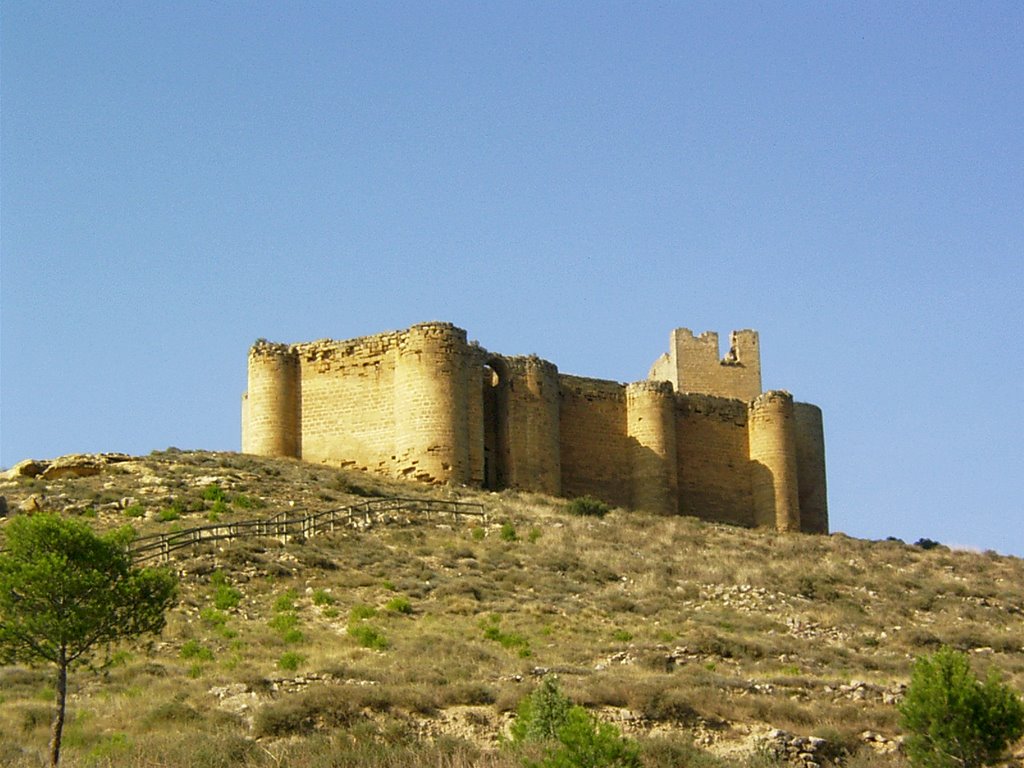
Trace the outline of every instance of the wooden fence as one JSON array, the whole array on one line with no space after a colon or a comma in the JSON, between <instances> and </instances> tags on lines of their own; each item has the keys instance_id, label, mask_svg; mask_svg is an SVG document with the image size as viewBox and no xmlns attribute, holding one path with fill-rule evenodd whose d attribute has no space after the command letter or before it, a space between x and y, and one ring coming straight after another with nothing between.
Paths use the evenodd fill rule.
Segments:
<instances>
[{"instance_id":1,"label":"wooden fence","mask_svg":"<svg viewBox=\"0 0 1024 768\"><path fill-rule=\"evenodd\" d=\"M195 548L203 544L253 537L276 538L283 542L296 538L304 539L341 528L366 529L380 523L407 523L442 518L458 523L465 519L487 520L482 504L439 500L390 497L368 500L359 504L299 516L296 511L286 511L266 519L211 524L168 533L164 533L137 538L130 544L130 550L136 563L157 559L166 561L175 552L186 547Z\"/></svg>"}]
</instances>

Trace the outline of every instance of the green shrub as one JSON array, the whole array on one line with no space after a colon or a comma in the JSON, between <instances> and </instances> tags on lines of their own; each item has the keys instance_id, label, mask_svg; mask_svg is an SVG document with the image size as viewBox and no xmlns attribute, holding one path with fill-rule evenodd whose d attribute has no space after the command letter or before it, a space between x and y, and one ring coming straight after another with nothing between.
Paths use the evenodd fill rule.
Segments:
<instances>
[{"instance_id":1,"label":"green shrub","mask_svg":"<svg viewBox=\"0 0 1024 768\"><path fill-rule=\"evenodd\" d=\"M488 620L481 623L484 638L497 642L503 647L510 650L517 650L520 657L525 658L531 655L530 645L528 639L522 635L515 632L503 632L499 625L500 617L493 616Z\"/></svg>"},{"instance_id":2,"label":"green shrub","mask_svg":"<svg viewBox=\"0 0 1024 768\"><path fill-rule=\"evenodd\" d=\"M297 627L298 623L298 617L294 612L276 613L268 622L268 626L273 629L283 634Z\"/></svg>"},{"instance_id":3,"label":"green shrub","mask_svg":"<svg viewBox=\"0 0 1024 768\"><path fill-rule=\"evenodd\" d=\"M301 664L305 662L305 657L297 652L289 651L282 654L279 658L277 664L279 669L287 671L294 671L298 669Z\"/></svg>"},{"instance_id":4,"label":"green shrub","mask_svg":"<svg viewBox=\"0 0 1024 768\"><path fill-rule=\"evenodd\" d=\"M179 655L182 659L188 660L205 661L211 661L215 658L212 650L201 645L198 641L192 639L185 642L180 650Z\"/></svg>"},{"instance_id":5,"label":"green shrub","mask_svg":"<svg viewBox=\"0 0 1024 768\"><path fill-rule=\"evenodd\" d=\"M241 509L252 509L264 506L264 502L260 499L242 494L236 494L231 501L233 505Z\"/></svg>"},{"instance_id":6,"label":"green shrub","mask_svg":"<svg viewBox=\"0 0 1024 768\"><path fill-rule=\"evenodd\" d=\"M354 624L349 626L347 630L348 634L356 640L361 646L375 650L384 650L388 648L389 644L385 636L378 630L366 624Z\"/></svg>"},{"instance_id":7,"label":"green shrub","mask_svg":"<svg viewBox=\"0 0 1024 768\"><path fill-rule=\"evenodd\" d=\"M227 495L217 483L212 483L204 488L202 494L202 498L207 501L220 502L226 501Z\"/></svg>"},{"instance_id":8,"label":"green shrub","mask_svg":"<svg viewBox=\"0 0 1024 768\"><path fill-rule=\"evenodd\" d=\"M517 540L518 537L515 528L511 522L502 523L499 536L502 541L510 542Z\"/></svg>"},{"instance_id":9,"label":"green shrub","mask_svg":"<svg viewBox=\"0 0 1024 768\"><path fill-rule=\"evenodd\" d=\"M297 598L297 592L293 589L289 589L277 597L273 605L274 612L282 612L293 611L295 608L295 601Z\"/></svg>"},{"instance_id":10,"label":"green shrub","mask_svg":"<svg viewBox=\"0 0 1024 768\"><path fill-rule=\"evenodd\" d=\"M124 510L125 516L132 518L138 518L144 516L145 512L145 508L140 504L136 503L131 505Z\"/></svg>"},{"instance_id":11,"label":"green shrub","mask_svg":"<svg viewBox=\"0 0 1024 768\"><path fill-rule=\"evenodd\" d=\"M609 512L611 508L608 504L601 500L591 496L586 495L574 499L568 504L567 509L570 514L581 516L594 516L599 518L603 517Z\"/></svg>"},{"instance_id":12,"label":"green shrub","mask_svg":"<svg viewBox=\"0 0 1024 768\"><path fill-rule=\"evenodd\" d=\"M155 514L155 520L159 522L167 522L179 519L181 514L179 509L178 509L173 506L159 511Z\"/></svg>"},{"instance_id":13,"label":"green shrub","mask_svg":"<svg viewBox=\"0 0 1024 768\"><path fill-rule=\"evenodd\" d=\"M558 731L565 723L569 712L573 705L570 699L562 693L556 677L547 675L533 692L522 700L517 709L517 716L511 726L510 732L513 743L547 741L556 739Z\"/></svg>"},{"instance_id":14,"label":"green shrub","mask_svg":"<svg viewBox=\"0 0 1024 768\"><path fill-rule=\"evenodd\" d=\"M200 610L200 619L206 624L213 627L220 628L226 625L228 618L227 614L215 608L206 607Z\"/></svg>"},{"instance_id":15,"label":"green shrub","mask_svg":"<svg viewBox=\"0 0 1024 768\"><path fill-rule=\"evenodd\" d=\"M220 583L215 586L213 599L215 607L220 610L227 610L235 608L240 604L242 596L241 591L225 583Z\"/></svg>"},{"instance_id":16,"label":"green shrub","mask_svg":"<svg viewBox=\"0 0 1024 768\"><path fill-rule=\"evenodd\" d=\"M406 614L407 615L412 613L412 606L408 597L402 596L398 596L388 601L385 605L385 610L394 613Z\"/></svg>"},{"instance_id":17,"label":"green shrub","mask_svg":"<svg viewBox=\"0 0 1024 768\"><path fill-rule=\"evenodd\" d=\"M376 615L377 611L374 607L366 604L357 604L350 609L349 615L351 620L354 621L371 618Z\"/></svg>"},{"instance_id":18,"label":"green shrub","mask_svg":"<svg viewBox=\"0 0 1024 768\"><path fill-rule=\"evenodd\" d=\"M329 606L335 604L335 598L330 593L323 589L316 589L312 596L312 601L314 605L321 606Z\"/></svg>"},{"instance_id":19,"label":"green shrub","mask_svg":"<svg viewBox=\"0 0 1024 768\"><path fill-rule=\"evenodd\" d=\"M983 683L973 674L967 655L945 647L930 656L919 658L915 663L906 696L899 708L903 728L908 735L904 746L913 764L928 768L974 768L999 762L1007 746L1024 734L1024 703L1009 686L1002 684L993 670Z\"/></svg>"},{"instance_id":20,"label":"green shrub","mask_svg":"<svg viewBox=\"0 0 1024 768\"><path fill-rule=\"evenodd\" d=\"M624 737L615 726L600 721L580 706L575 706L559 689L556 679L548 676L532 694L521 702L510 731L513 747L536 743L544 745L544 757L537 763L527 760L526 765L541 768L640 768L639 748L635 742Z\"/></svg>"},{"instance_id":21,"label":"green shrub","mask_svg":"<svg viewBox=\"0 0 1024 768\"><path fill-rule=\"evenodd\" d=\"M558 744L539 765L546 768L641 768L639 749L635 742L622 736L621 732L614 725L602 722L581 707L575 706L570 709L565 723L558 731Z\"/></svg>"}]
</instances>

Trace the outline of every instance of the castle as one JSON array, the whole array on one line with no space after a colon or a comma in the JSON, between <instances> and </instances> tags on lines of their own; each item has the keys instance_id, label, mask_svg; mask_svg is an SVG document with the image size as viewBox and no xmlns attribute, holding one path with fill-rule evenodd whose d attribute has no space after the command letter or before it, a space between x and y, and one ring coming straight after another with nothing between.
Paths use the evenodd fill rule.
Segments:
<instances>
[{"instance_id":1,"label":"castle","mask_svg":"<svg viewBox=\"0 0 1024 768\"><path fill-rule=\"evenodd\" d=\"M782 531L828 532L828 521L822 416L818 406L795 402L787 391L762 392L758 332L734 331L728 355L720 359L718 334L676 329L671 335L669 351L653 363L648 379L629 384L562 374L554 364L534 356L506 356L489 352L452 324L431 322L400 331L342 341L326 340L289 345L257 340L248 353L248 390L242 398L242 451L256 455L299 458L428 482L464 484L491 489L516 488L569 497L592 495L614 505L749 526L770 526Z\"/></svg>"}]
</instances>

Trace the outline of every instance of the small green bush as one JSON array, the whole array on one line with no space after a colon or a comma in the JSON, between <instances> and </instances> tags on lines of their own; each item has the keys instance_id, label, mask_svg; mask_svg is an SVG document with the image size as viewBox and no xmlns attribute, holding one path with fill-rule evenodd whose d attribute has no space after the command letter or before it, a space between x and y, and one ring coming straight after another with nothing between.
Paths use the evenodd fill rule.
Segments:
<instances>
[{"instance_id":1,"label":"small green bush","mask_svg":"<svg viewBox=\"0 0 1024 768\"><path fill-rule=\"evenodd\" d=\"M407 615L412 613L412 606L408 597L402 596L398 596L388 601L385 605L385 610L394 613L398 613Z\"/></svg>"},{"instance_id":2,"label":"small green bush","mask_svg":"<svg viewBox=\"0 0 1024 768\"><path fill-rule=\"evenodd\" d=\"M568 505L567 509L570 514L581 516L594 516L600 518L604 517L611 509L609 505L603 501L591 496L587 495L573 499Z\"/></svg>"},{"instance_id":3,"label":"small green bush","mask_svg":"<svg viewBox=\"0 0 1024 768\"><path fill-rule=\"evenodd\" d=\"M212 650L201 645L198 641L192 639L185 642L179 652L179 657L186 660L207 661L213 661L214 657Z\"/></svg>"},{"instance_id":4,"label":"small green bush","mask_svg":"<svg viewBox=\"0 0 1024 768\"><path fill-rule=\"evenodd\" d=\"M376 615L377 611L374 607L366 604L357 604L350 609L349 616L352 621L356 621L371 618Z\"/></svg>"},{"instance_id":5,"label":"small green bush","mask_svg":"<svg viewBox=\"0 0 1024 768\"><path fill-rule=\"evenodd\" d=\"M298 623L298 616L292 612L287 612L274 615L268 622L269 627L283 634L297 627Z\"/></svg>"},{"instance_id":6,"label":"small green bush","mask_svg":"<svg viewBox=\"0 0 1024 768\"><path fill-rule=\"evenodd\" d=\"M483 634L484 638L497 642L504 648L511 650L516 650L521 658L527 658L532 654L528 639L519 633L502 631L498 623L500 618L493 617L488 621L482 622Z\"/></svg>"},{"instance_id":7,"label":"small green bush","mask_svg":"<svg viewBox=\"0 0 1024 768\"><path fill-rule=\"evenodd\" d=\"M282 634L282 640L287 644L293 645L301 642L306 638L303 632L297 629L293 629L287 631Z\"/></svg>"},{"instance_id":8,"label":"small green bush","mask_svg":"<svg viewBox=\"0 0 1024 768\"><path fill-rule=\"evenodd\" d=\"M242 595L241 591L225 583L220 583L215 586L213 601L216 608L220 610L229 610L238 607L241 601Z\"/></svg>"},{"instance_id":9,"label":"small green bush","mask_svg":"<svg viewBox=\"0 0 1024 768\"><path fill-rule=\"evenodd\" d=\"M312 596L312 601L314 605L321 606L328 606L332 605L336 602L334 597L330 593L323 589L316 589Z\"/></svg>"},{"instance_id":10,"label":"small green bush","mask_svg":"<svg viewBox=\"0 0 1024 768\"><path fill-rule=\"evenodd\" d=\"M143 517L145 513L145 508L140 504L136 503L131 505L124 510L125 517L136 518Z\"/></svg>"},{"instance_id":11,"label":"small green bush","mask_svg":"<svg viewBox=\"0 0 1024 768\"><path fill-rule=\"evenodd\" d=\"M298 595L294 589L289 589L277 597L273 605L274 612L286 612L295 610L295 601Z\"/></svg>"},{"instance_id":12,"label":"small green bush","mask_svg":"<svg viewBox=\"0 0 1024 768\"><path fill-rule=\"evenodd\" d=\"M518 537L514 526L511 522L502 523L499 536L502 541L511 542L517 540Z\"/></svg>"},{"instance_id":13,"label":"small green bush","mask_svg":"<svg viewBox=\"0 0 1024 768\"><path fill-rule=\"evenodd\" d=\"M155 520L159 522L167 522L177 520L180 518L181 514L179 510L172 506L172 507L158 511L155 516Z\"/></svg>"},{"instance_id":14,"label":"small green bush","mask_svg":"<svg viewBox=\"0 0 1024 768\"><path fill-rule=\"evenodd\" d=\"M278 668L285 671L294 671L298 669L301 664L305 662L305 657L300 653L289 651L282 654L279 658L277 664Z\"/></svg>"},{"instance_id":15,"label":"small green bush","mask_svg":"<svg viewBox=\"0 0 1024 768\"><path fill-rule=\"evenodd\" d=\"M225 626L228 619L228 615L215 608L207 607L200 610L200 619L206 624L212 627L220 628Z\"/></svg>"},{"instance_id":16,"label":"small green bush","mask_svg":"<svg viewBox=\"0 0 1024 768\"><path fill-rule=\"evenodd\" d=\"M349 626L347 630L348 634L356 640L361 646L375 650L384 650L388 648L389 644L385 636L378 630L366 624L354 624Z\"/></svg>"},{"instance_id":17,"label":"small green bush","mask_svg":"<svg viewBox=\"0 0 1024 768\"><path fill-rule=\"evenodd\" d=\"M217 483L212 483L204 488L202 494L202 498L207 501L220 502L226 501L227 495Z\"/></svg>"}]
</instances>

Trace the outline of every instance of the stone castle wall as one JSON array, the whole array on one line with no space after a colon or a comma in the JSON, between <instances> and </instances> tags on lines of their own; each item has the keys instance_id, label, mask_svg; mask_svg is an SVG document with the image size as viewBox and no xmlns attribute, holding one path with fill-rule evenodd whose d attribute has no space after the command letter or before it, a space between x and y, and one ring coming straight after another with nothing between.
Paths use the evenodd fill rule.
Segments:
<instances>
[{"instance_id":1,"label":"stone castle wall","mask_svg":"<svg viewBox=\"0 0 1024 768\"><path fill-rule=\"evenodd\" d=\"M466 340L466 332L448 323L424 323L402 331L342 341L325 340L289 345L258 341L249 352L249 386L242 403L242 450L249 453L301 458L427 482L466 484L487 488L517 488L570 497L593 495L611 504L663 514L685 514L728 523L825 533L828 529L823 432L820 408L796 402L785 392L761 393L757 332L733 332L729 354L719 361L717 333L695 336L685 328L672 332L669 353L656 360L648 380L628 384L561 374L553 364L535 357L501 356Z\"/></svg>"}]
</instances>

